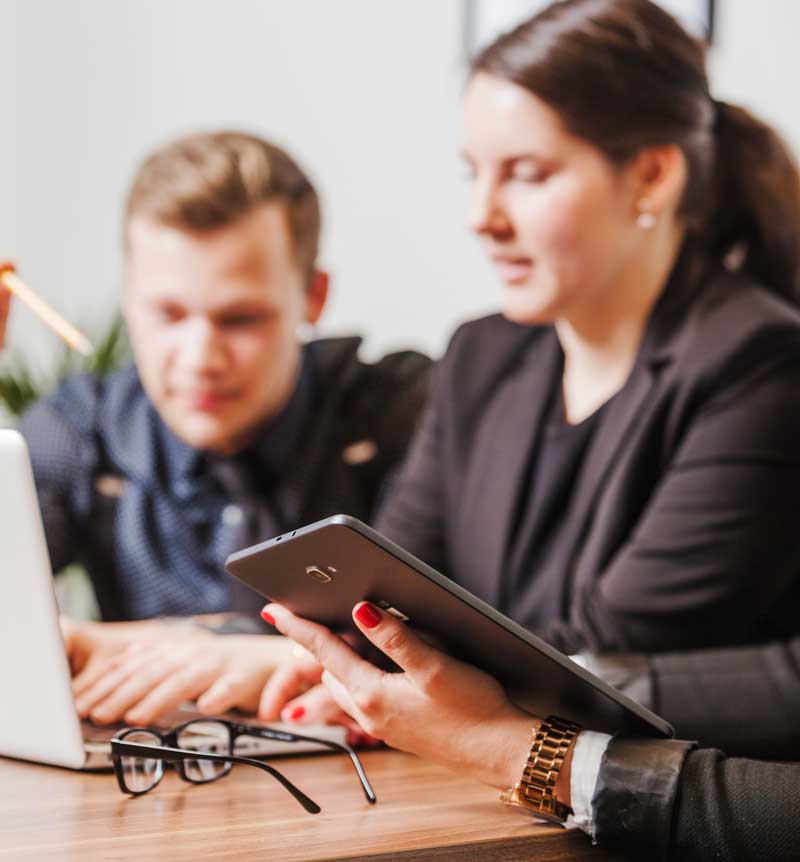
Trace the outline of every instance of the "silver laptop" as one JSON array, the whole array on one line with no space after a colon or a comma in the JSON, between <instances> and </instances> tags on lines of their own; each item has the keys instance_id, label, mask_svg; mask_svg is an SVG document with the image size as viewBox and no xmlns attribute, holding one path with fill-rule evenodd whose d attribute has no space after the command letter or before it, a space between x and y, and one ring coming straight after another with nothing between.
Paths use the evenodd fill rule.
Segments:
<instances>
[{"instance_id":1,"label":"silver laptop","mask_svg":"<svg viewBox=\"0 0 800 862\"><path fill-rule=\"evenodd\" d=\"M110 739L119 728L97 727L79 720L72 693L70 671L60 630L51 568L26 443L17 431L0 429L0 676L4 690L0 702L0 755L77 769L107 769L110 765ZM292 754L321 749L309 743L291 743L242 737L237 742L236 753L249 756ZM300 733L342 744L346 732L342 727L304 725ZM164 726L171 726L198 716L187 707L167 717ZM268 726L292 732L296 727L272 723Z\"/></svg>"}]
</instances>

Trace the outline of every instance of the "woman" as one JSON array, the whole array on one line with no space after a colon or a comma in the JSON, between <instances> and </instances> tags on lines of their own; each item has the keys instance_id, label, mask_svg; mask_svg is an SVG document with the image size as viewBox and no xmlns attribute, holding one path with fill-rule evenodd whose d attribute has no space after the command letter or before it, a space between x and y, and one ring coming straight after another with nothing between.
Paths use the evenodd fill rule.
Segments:
<instances>
[{"instance_id":1,"label":"woman","mask_svg":"<svg viewBox=\"0 0 800 862\"><path fill-rule=\"evenodd\" d=\"M703 49L661 8L643 0L557 3L484 50L474 61L464 101L464 153L472 178L471 224L503 282L503 315L475 321L458 330L438 370L438 382L405 466L377 524L386 535L565 652L681 649L779 639L796 631L800 597L800 543L796 539L800 500L800 320L795 305L800 289L800 184L796 167L775 133L740 109L714 101L708 92Z\"/></svg>"},{"instance_id":2,"label":"woman","mask_svg":"<svg viewBox=\"0 0 800 862\"><path fill-rule=\"evenodd\" d=\"M442 364L431 407L379 525L389 536L566 651L686 649L786 637L796 631L800 545L795 536L800 499L800 347L797 311L800 190L796 168L774 133L741 110L711 100L701 50L666 13L645 0L569 0L552 6L491 46L476 59L465 99L465 153L474 177L472 220L504 282L504 318L488 318L459 330ZM451 766L508 792L524 780L523 764L542 755L530 733L550 726L517 710L492 678L441 654L371 604L353 609L357 628L406 672L386 675L358 657L338 637L274 604L264 614L314 657L276 673L263 693L261 714L306 720L342 718L391 745ZM646 859L797 859L800 766L733 759L679 741L619 740L566 728L563 765L550 760L551 812L572 809L581 827ZM703 735L711 741L720 716L747 708L750 754L797 755L798 679L795 671L792 697L747 700L735 685L709 711ZM683 715L694 713L684 693L671 716L680 734ZM762 650L751 652L750 675L763 676ZM299 688L321 679L325 686L290 701ZM785 665L797 668L796 642ZM713 654L698 660L714 668Z\"/></svg>"}]
</instances>

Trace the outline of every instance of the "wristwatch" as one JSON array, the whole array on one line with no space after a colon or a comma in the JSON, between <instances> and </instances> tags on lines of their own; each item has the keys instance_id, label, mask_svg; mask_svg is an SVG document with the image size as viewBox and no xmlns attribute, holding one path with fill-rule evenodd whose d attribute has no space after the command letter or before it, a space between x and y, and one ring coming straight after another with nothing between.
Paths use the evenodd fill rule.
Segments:
<instances>
[{"instance_id":1,"label":"wristwatch","mask_svg":"<svg viewBox=\"0 0 800 862\"><path fill-rule=\"evenodd\" d=\"M501 793L500 798L504 803L518 808L533 816L552 822L564 823L573 810L556 799L554 792L557 778L569 750L581 729L581 725L553 716L548 716L540 725L532 737L531 748L521 778L516 785Z\"/></svg>"}]
</instances>

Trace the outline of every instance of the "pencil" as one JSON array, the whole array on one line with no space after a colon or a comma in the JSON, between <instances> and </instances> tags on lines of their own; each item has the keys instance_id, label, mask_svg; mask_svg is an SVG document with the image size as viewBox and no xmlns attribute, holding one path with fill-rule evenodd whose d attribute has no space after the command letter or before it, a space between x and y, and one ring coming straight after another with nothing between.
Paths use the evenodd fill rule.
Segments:
<instances>
[{"instance_id":1,"label":"pencil","mask_svg":"<svg viewBox=\"0 0 800 862\"><path fill-rule=\"evenodd\" d=\"M18 275L11 269L5 269L0 272L0 282L15 296L24 303L50 328L73 349L86 356L91 355L94 350L93 346L86 336L65 320L20 279Z\"/></svg>"}]
</instances>

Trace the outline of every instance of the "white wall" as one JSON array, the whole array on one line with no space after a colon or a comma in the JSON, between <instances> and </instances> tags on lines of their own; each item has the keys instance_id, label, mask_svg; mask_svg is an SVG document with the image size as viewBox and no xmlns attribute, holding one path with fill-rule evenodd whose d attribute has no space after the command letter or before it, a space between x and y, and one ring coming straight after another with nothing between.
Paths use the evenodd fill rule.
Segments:
<instances>
[{"instance_id":1,"label":"white wall","mask_svg":"<svg viewBox=\"0 0 800 862\"><path fill-rule=\"evenodd\" d=\"M198 128L241 127L261 133L288 147L308 169L322 193L325 212L324 261L334 273L336 292L323 329L328 332L369 331L369 353L408 343L439 353L456 322L493 307L495 283L463 224L464 187L457 152L458 104L462 71L462 0L59 0L0 0L0 105L0 252L13 255L31 284L74 319L91 327L107 318L118 302L121 273L119 215L126 186L138 161L150 149L174 135ZM795 145L800 147L800 110L793 91L800 69L795 37L800 30L800 3L795 0L719 0L717 43L710 58L718 94L744 101L780 123ZM19 308L12 323L11 343L42 359L54 350L53 338Z\"/></svg>"}]
</instances>

